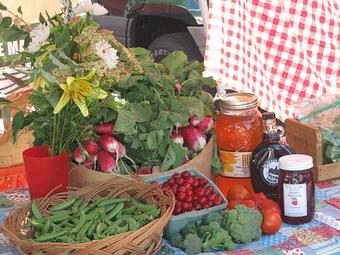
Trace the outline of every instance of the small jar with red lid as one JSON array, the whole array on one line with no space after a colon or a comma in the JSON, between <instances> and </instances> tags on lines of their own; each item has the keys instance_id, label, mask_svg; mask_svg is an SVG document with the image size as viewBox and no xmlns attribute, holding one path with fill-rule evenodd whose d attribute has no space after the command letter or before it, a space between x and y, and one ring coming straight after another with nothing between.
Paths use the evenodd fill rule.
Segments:
<instances>
[{"instance_id":1,"label":"small jar with red lid","mask_svg":"<svg viewBox=\"0 0 340 255\"><path fill-rule=\"evenodd\" d=\"M297 154L283 156L279 160L279 166L280 170L279 177L279 200L283 222L290 224L303 224L309 222L313 219L315 210L315 186L313 176L313 158L307 155Z\"/></svg>"}]
</instances>

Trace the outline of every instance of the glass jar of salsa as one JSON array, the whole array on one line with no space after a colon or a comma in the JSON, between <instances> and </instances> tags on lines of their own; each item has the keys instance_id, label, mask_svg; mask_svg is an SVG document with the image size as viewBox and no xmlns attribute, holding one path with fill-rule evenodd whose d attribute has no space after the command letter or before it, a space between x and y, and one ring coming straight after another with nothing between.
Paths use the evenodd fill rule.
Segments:
<instances>
[{"instance_id":1,"label":"glass jar of salsa","mask_svg":"<svg viewBox=\"0 0 340 255\"><path fill-rule=\"evenodd\" d=\"M215 128L217 147L219 151L219 156L224 170L215 178L218 186L224 195L226 196L231 186L235 184L242 184L252 192L253 190L250 178L250 158L257 145L262 141L263 125L261 114L258 110L258 99L256 95L249 93L231 93L220 96L220 111L217 117Z\"/></svg>"},{"instance_id":2,"label":"glass jar of salsa","mask_svg":"<svg viewBox=\"0 0 340 255\"><path fill-rule=\"evenodd\" d=\"M315 210L315 191L313 175L312 171L313 167L313 161L311 156L299 154L287 155L280 158L279 163L280 172L279 177L279 200L283 222L290 224L301 224L309 222L313 219Z\"/></svg>"}]
</instances>

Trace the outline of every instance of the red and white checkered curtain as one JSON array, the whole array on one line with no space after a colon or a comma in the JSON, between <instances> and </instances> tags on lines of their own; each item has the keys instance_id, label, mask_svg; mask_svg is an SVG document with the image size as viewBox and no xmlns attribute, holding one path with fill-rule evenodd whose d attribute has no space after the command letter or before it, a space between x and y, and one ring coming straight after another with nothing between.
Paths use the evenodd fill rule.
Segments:
<instances>
[{"instance_id":1,"label":"red and white checkered curtain","mask_svg":"<svg viewBox=\"0 0 340 255\"><path fill-rule=\"evenodd\" d=\"M279 118L294 117L294 105L302 101L328 94L340 93L340 0L211 0L209 8L208 31L205 58L206 75L212 75L219 83L218 93L223 93L226 88L258 94L261 108L275 112Z\"/></svg>"}]
</instances>

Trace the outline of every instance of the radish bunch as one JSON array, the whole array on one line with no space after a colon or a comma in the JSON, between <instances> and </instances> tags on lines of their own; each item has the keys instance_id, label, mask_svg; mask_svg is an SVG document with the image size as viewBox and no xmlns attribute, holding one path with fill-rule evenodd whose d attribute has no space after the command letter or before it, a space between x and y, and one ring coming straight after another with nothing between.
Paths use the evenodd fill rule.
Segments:
<instances>
[{"instance_id":1,"label":"radish bunch","mask_svg":"<svg viewBox=\"0 0 340 255\"><path fill-rule=\"evenodd\" d=\"M90 169L96 170L97 166L100 171L107 173L115 171L119 172L123 172L127 173L129 171L124 162L122 158L128 159L136 169L136 167L132 159L129 158L126 154L126 149L124 145L115 137L112 134L114 126L112 123L105 123L103 124L99 124L95 126L96 133L99 135L97 141L93 140L87 140L82 142L79 146L75 148L73 155L74 160L79 164L83 165ZM119 165L121 165L123 169L119 169ZM121 164L118 165L119 160Z\"/></svg>"},{"instance_id":2,"label":"radish bunch","mask_svg":"<svg viewBox=\"0 0 340 255\"><path fill-rule=\"evenodd\" d=\"M198 152L202 150L205 146L207 142L207 137L206 133L212 129L213 125L213 119L209 116L204 117L202 120L199 120L196 115L192 115L189 119L190 125L184 127L180 127L176 126L173 130L171 134L173 141L188 148L192 152Z\"/></svg>"}]
</instances>

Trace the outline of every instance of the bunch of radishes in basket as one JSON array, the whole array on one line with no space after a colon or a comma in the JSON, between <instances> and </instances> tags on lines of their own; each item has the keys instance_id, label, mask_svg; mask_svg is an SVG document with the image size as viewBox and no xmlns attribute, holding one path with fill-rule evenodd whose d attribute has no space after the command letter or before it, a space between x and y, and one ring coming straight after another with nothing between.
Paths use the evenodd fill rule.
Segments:
<instances>
[{"instance_id":1,"label":"bunch of radishes in basket","mask_svg":"<svg viewBox=\"0 0 340 255\"><path fill-rule=\"evenodd\" d=\"M132 171L138 174L148 174L158 172L161 170L159 165L139 165L138 167L134 161L133 156L127 155L126 145L123 144L123 139L119 139L118 136L113 135L114 131L114 123L104 123L95 125L96 139L91 139L80 142L73 152L73 158L75 162L90 169L97 170L107 173L114 171L120 173L127 173ZM194 115L189 118L189 126L183 126L180 124L176 124L168 133L172 140L177 143L186 148L188 152L183 161L183 164L193 157L207 145L207 133L213 128L213 120L209 115L200 120Z\"/></svg>"},{"instance_id":2,"label":"bunch of radishes in basket","mask_svg":"<svg viewBox=\"0 0 340 255\"><path fill-rule=\"evenodd\" d=\"M75 149L73 154L73 158L77 163L85 166L90 169L97 170L107 173L118 170L120 170L116 172L129 172L128 168L124 159L126 159L131 162L135 169L137 169L133 160L129 158L126 154L126 149L123 143L120 142L117 138L112 135L114 127L113 123L106 123L102 124L95 125L95 130L98 135L98 140L86 140L80 143Z\"/></svg>"}]
</instances>

